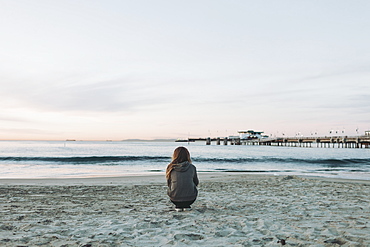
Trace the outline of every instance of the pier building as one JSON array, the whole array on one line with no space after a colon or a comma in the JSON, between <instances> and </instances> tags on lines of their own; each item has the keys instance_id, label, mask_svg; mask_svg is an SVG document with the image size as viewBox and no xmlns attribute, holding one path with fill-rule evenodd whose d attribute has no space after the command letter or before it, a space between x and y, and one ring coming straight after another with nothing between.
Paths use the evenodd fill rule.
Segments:
<instances>
[{"instance_id":1,"label":"pier building","mask_svg":"<svg viewBox=\"0 0 370 247\"><path fill-rule=\"evenodd\" d=\"M242 131L238 131L239 135L239 138L243 140L252 139L267 138L268 136L262 134L265 132L261 131L247 130L248 131L240 130Z\"/></svg>"}]
</instances>

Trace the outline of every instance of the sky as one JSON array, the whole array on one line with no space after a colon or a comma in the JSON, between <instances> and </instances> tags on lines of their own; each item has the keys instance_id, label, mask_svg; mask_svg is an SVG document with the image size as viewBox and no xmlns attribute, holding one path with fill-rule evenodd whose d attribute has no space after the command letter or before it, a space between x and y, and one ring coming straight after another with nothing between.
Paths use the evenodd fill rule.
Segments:
<instances>
[{"instance_id":1,"label":"sky","mask_svg":"<svg viewBox=\"0 0 370 247\"><path fill-rule=\"evenodd\" d=\"M283 0L279 1L225 0L178 1L168 0L66 0L60 1L38 0L0 0L0 139L25 140L63 140L67 139L88 140L159 139L236 135L238 130L255 129L271 136L309 136L313 135L322 136L337 132L343 135L356 135L370 129L370 2L366 0Z\"/></svg>"}]
</instances>

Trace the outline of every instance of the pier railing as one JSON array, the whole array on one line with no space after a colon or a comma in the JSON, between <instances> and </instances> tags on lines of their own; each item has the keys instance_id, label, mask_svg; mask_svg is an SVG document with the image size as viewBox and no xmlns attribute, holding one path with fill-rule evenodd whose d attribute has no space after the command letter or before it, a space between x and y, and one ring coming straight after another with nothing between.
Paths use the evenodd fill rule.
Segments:
<instances>
[{"instance_id":1,"label":"pier railing","mask_svg":"<svg viewBox=\"0 0 370 247\"><path fill-rule=\"evenodd\" d=\"M178 142L188 142L205 141L206 145L211 145L213 141L217 145L256 145L279 146L309 147L316 145L316 147L327 147L350 148L370 148L370 136L366 135L362 136L335 136L313 137L281 137L259 138L247 139L224 137L210 138L212 137L204 138L190 138L183 140L178 140Z\"/></svg>"}]
</instances>

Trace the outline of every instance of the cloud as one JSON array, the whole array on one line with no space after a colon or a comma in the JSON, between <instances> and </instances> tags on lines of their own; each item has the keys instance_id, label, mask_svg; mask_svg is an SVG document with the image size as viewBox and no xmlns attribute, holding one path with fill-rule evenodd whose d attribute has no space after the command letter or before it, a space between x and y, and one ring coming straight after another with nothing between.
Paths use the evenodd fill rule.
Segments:
<instances>
[{"instance_id":1,"label":"cloud","mask_svg":"<svg viewBox=\"0 0 370 247\"><path fill-rule=\"evenodd\" d=\"M342 99L341 101L333 103L328 106L326 106L326 108L337 109L341 109L347 113L345 114L352 114L350 115L357 114L366 114L367 116L368 121L370 121L370 114L369 116L370 108L370 94L359 94L357 95L352 95Z\"/></svg>"},{"instance_id":2,"label":"cloud","mask_svg":"<svg viewBox=\"0 0 370 247\"><path fill-rule=\"evenodd\" d=\"M1 115L0 113L0 121L5 122L5 121L8 122L28 122L31 120L21 117L15 116L9 115L11 114L6 114L2 113Z\"/></svg>"},{"instance_id":3,"label":"cloud","mask_svg":"<svg viewBox=\"0 0 370 247\"><path fill-rule=\"evenodd\" d=\"M25 106L46 111L67 111L108 112L118 112L116 111L129 112L143 110L148 107L154 107L166 103L171 97L162 90L163 85L158 85L158 83L148 83L144 80L123 78L118 79L104 80L80 83L67 83L64 81L59 81L52 83L26 83L21 86L17 84L8 83L8 86L1 96L9 100L18 102L20 106Z\"/></svg>"},{"instance_id":4,"label":"cloud","mask_svg":"<svg viewBox=\"0 0 370 247\"><path fill-rule=\"evenodd\" d=\"M42 129L26 128L0 128L0 132L6 133L7 134L26 135L51 135L60 134L63 132L57 131L50 131Z\"/></svg>"}]
</instances>

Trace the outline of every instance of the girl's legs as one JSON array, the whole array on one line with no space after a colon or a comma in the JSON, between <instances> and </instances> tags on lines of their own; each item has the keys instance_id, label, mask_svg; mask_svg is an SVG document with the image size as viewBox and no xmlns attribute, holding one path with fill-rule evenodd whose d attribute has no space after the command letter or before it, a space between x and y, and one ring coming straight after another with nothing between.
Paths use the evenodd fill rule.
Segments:
<instances>
[{"instance_id":1,"label":"girl's legs","mask_svg":"<svg viewBox=\"0 0 370 247\"><path fill-rule=\"evenodd\" d=\"M172 203L174 203L176 208L192 208L189 206L195 202L195 199L191 201L187 201L179 202L173 201L171 200Z\"/></svg>"}]
</instances>

